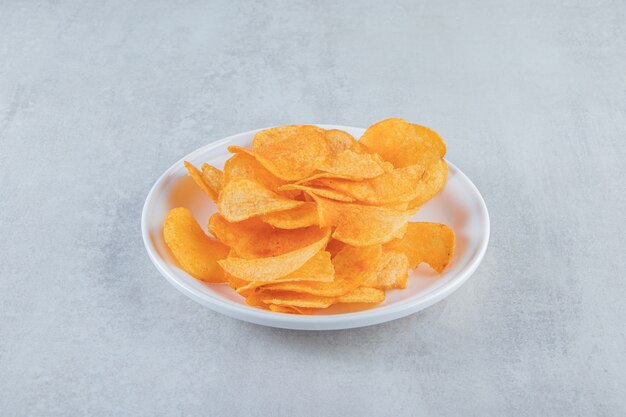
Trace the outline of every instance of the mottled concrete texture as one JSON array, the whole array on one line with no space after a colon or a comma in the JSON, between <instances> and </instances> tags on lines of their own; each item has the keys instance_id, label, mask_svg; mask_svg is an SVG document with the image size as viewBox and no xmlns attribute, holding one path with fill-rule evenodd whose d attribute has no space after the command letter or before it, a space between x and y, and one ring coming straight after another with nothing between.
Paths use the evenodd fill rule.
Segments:
<instances>
[{"instance_id":1,"label":"mottled concrete texture","mask_svg":"<svg viewBox=\"0 0 626 417\"><path fill-rule=\"evenodd\" d=\"M417 416L626 416L626 262L625 249L626 171L626 3L619 1L437 1L344 2L118 1L0 1L0 416L245 416ZM448 142L449 156L480 188L491 212L491 245L480 269L456 294L421 313L382 325L357 330L311 333L262 328L218 315L186 298L162 279L145 254L140 234L140 212L147 192L160 173L185 154L209 142L237 132L275 124L317 122L364 126L393 114L436 128Z\"/></svg>"}]
</instances>

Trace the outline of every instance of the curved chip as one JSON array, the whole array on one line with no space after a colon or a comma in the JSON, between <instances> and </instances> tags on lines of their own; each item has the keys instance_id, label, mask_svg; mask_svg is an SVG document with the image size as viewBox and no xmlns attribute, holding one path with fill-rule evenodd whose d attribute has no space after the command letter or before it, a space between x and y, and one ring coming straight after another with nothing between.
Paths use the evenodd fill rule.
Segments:
<instances>
[{"instance_id":1,"label":"curved chip","mask_svg":"<svg viewBox=\"0 0 626 417\"><path fill-rule=\"evenodd\" d=\"M208 229L217 239L234 250L238 256L248 258L277 256L309 245L321 239L326 231L316 226L293 230L275 228L258 218L253 218L238 222L229 222L219 214L214 214L209 221Z\"/></svg>"},{"instance_id":2,"label":"curved chip","mask_svg":"<svg viewBox=\"0 0 626 417\"><path fill-rule=\"evenodd\" d=\"M420 165L413 165L402 168L398 168L373 178L360 181L355 181L343 179L322 178L315 181L314 185L325 187L338 191L343 195L348 195L354 199L368 204L383 205L387 205L412 201L420 197L426 187L429 191L431 187L426 186L428 175L427 171Z\"/></svg>"},{"instance_id":3,"label":"curved chip","mask_svg":"<svg viewBox=\"0 0 626 417\"><path fill-rule=\"evenodd\" d=\"M253 156L246 153L237 153L227 160L224 167L224 184L237 179L246 179L253 180L270 190L276 192L280 186L286 182L275 176L261 165Z\"/></svg>"},{"instance_id":4,"label":"curved chip","mask_svg":"<svg viewBox=\"0 0 626 417\"><path fill-rule=\"evenodd\" d=\"M300 206L287 210L286 210L269 213L261 216L260 218L265 222L277 228L284 229L296 229L316 225L318 224L318 218L317 207L314 202L306 202Z\"/></svg>"},{"instance_id":5,"label":"curved chip","mask_svg":"<svg viewBox=\"0 0 626 417\"><path fill-rule=\"evenodd\" d=\"M323 187L310 186L306 185L296 184L287 184L280 187L278 191L283 191L300 190L305 192L310 195L316 195L335 200L347 202L351 202L355 199L335 190Z\"/></svg>"},{"instance_id":6,"label":"curved chip","mask_svg":"<svg viewBox=\"0 0 626 417\"><path fill-rule=\"evenodd\" d=\"M216 195L219 195L224 185L224 173L220 170L206 163L201 166L202 176L204 182L208 187L214 191Z\"/></svg>"},{"instance_id":7,"label":"curved chip","mask_svg":"<svg viewBox=\"0 0 626 417\"><path fill-rule=\"evenodd\" d=\"M343 178L347 178L355 180L360 180L366 178L374 178L379 176L385 172L378 161L373 155L366 153L358 153L349 149L338 153L330 153L326 161L319 166L318 170Z\"/></svg>"},{"instance_id":8,"label":"curved chip","mask_svg":"<svg viewBox=\"0 0 626 417\"><path fill-rule=\"evenodd\" d=\"M289 314L294 314L309 315L314 313L316 309L312 308L299 307L290 305L279 305L269 304L269 308L271 311Z\"/></svg>"},{"instance_id":9,"label":"curved chip","mask_svg":"<svg viewBox=\"0 0 626 417\"><path fill-rule=\"evenodd\" d=\"M215 202L218 200L219 191L213 187L210 183L205 182L205 180L201 171L197 169L194 165L187 161L184 161L184 164L190 176L192 177L194 181L204 192L207 195Z\"/></svg>"},{"instance_id":10,"label":"curved chip","mask_svg":"<svg viewBox=\"0 0 626 417\"><path fill-rule=\"evenodd\" d=\"M257 294L259 298L265 303L280 306L285 306L311 308L326 308L333 304L335 300L333 297L327 297L319 296L303 293L298 293L283 291L267 291L263 290Z\"/></svg>"},{"instance_id":11,"label":"curved chip","mask_svg":"<svg viewBox=\"0 0 626 417\"><path fill-rule=\"evenodd\" d=\"M327 131L316 126L310 125L289 125L287 126L283 126L266 129L255 134L253 141L253 147L256 148L266 145L273 144L288 139L299 136L307 137L315 135L327 135Z\"/></svg>"},{"instance_id":12,"label":"curved chip","mask_svg":"<svg viewBox=\"0 0 626 417\"><path fill-rule=\"evenodd\" d=\"M279 195L265 188L255 181L244 179L237 179L227 183L219 196L218 203L218 207L221 214L229 221L234 222L276 211L286 210L305 204L300 201L295 201Z\"/></svg>"},{"instance_id":13,"label":"curved chip","mask_svg":"<svg viewBox=\"0 0 626 417\"><path fill-rule=\"evenodd\" d=\"M438 272L442 272L449 263L453 255L455 246L455 235L453 230L449 227L443 224L422 222L410 222L403 238L394 240L384 245L384 251L395 251L405 253L408 259L410 268L416 268L420 263L425 262Z\"/></svg>"},{"instance_id":14,"label":"curved chip","mask_svg":"<svg viewBox=\"0 0 626 417\"><path fill-rule=\"evenodd\" d=\"M417 186L418 190L418 195L411 201L410 201L408 206L411 210L419 207L428 201L443 189L446 183L448 171L448 166L444 160L439 160L434 162L426 168L427 174L425 181L420 182Z\"/></svg>"},{"instance_id":15,"label":"curved chip","mask_svg":"<svg viewBox=\"0 0 626 417\"><path fill-rule=\"evenodd\" d=\"M366 283L370 286L382 289L398 288L402 289L406 288L406 284L408 279L409 265L409 260L405 253L385 250L382 254L381 259L376 271L374 283Z\"/></svg>"},{"instance_id":16,"label":"curved chip","mask_svg":"<svg viewBox=\"0 0 626 417\"><path fill-rule=\"evenodd\" d=\"M319 224L324 227L328 226L336 227L332 235L333 238L354 246L366 246L388 242L394 238L401 230L410 217L415 213L411 210L405 211L394 210L387 207L371 206L338 202L320 197L314 196L318 206Z\"/></svg>"},{"instance_id":17,"label":"curved chip","mask_svg":"<svg viewBox=\"0 0 626 417\"><path fill-rule=\"evenodd\" d=\"M346 132L341 130L335 129L330 130L326 130L324 133L325 137L329 145L329 149L331 153L336 154L346 150L352 150L358 152L362 150L359 144L353 136Z\"/></svg>"},{"instance_id":18,"label":"curved chip","mask_svg":"<svg viewBox=\"0 0 626 417\"><path fill-rule=\"evenodd\" d=\"M400 168L417 164L427 166L444 156L446 152L445 144L437 133L426 127L412 124L405 120L398 118L392 118L377 123L369 127L358 142L374 152L379 154L383 159L392 163L395 167Z\"/></svg>"},{"instance_id":19,"label":"curved chip","mask_svg":"<svg viewBox=\"0 0 626 417\"><path fill-rule=\"evenodd\" d=\"M379 303L385 300L385 291L375 288L363 287L359 287L337 298L335 302L346 303Z\"/></svg>"},{"instance_id":20,"label":"curved chip","mask_svg":"<svg viewBox=\"0 0 626 417\"><path fill-rule=\"evenodd\" d=\"M263 290L284 291L288 291L330 297L334 297L343 295L357 288L371 276L375 273L378 264L381 256L381 249L380 244L366 247L358 247L346 246L334 257L332 261L335 271L335 279L331 282L322 282L304 281L277 283L272 283L263 287Z\"/></svg>"},{"instance_id":21,"label":"curved chip","mask_svg":"<svg viewBox=\"0 0 626 417\"><path fill-rule=\"evenodd\" d=\"M322 163L324 163L329 153L329 147L322 132L312 131L307 134L289 136L285 139L276 142L266 141L261 141L261 145L249 149L236 146L231 146L227 149L231 152L238 153L244 152L253 156L268 170L278 178L293 181L307 177L314 173Z\"/></svg>"},{"instance_id":22,"label":"curved chip","mask_svg":"<svg viewBox=\"0 0 626 417\"><path fill-rule=\"evenodd\" d=\"M231 254L225 259L218 262L227 273L238 278L250 281L272 281L286 276L300 268L317 253L324 248L328 240L331 230L325 229L321 238L317 241L305 247L273 257L248 259L235 256Z\"/></svg>"},{"instance_id":23,"label":"curved chip","mask_svg":"<svg viewBox=\"0 0 626 417\"><path fill-rule=\"evenodd\" d=\"M190 210L181 207L170 210L164 223L163 234L165 242L174 255L183 270L199 280L214 283L226 282L226 278L223 271L218 264L218 260L224 259L228 254L229 250L225 245L210 238L201 229Z\"/></svg>"}]
</instances>

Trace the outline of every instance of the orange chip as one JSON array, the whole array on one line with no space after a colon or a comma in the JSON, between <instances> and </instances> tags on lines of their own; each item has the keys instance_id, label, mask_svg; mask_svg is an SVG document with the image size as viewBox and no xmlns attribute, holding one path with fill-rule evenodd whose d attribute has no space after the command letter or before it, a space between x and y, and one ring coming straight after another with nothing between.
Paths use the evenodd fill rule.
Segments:
<instances>
[{"instance_id":1,"label":"orange chip","mask_svg":"<svg viewBox=\"0 0 626 417\"><path fill-rule=\"evenodd\" d=\"M345 243L342 242L335 239L331 238L328 243L326 247L326 250L331 253L331 257L335 257L345 246Z\"/></svg>"},{"instance_id":2,"label":"orange chip","mask_svg":"<svg viewBox=\"0 0 626 417\"><path fill-rule=\"evenodd\" d=\"M201 168L202 173L202 177L206 185L214 191L216 195L219 195L224 185L224 173L220 170L206 163L204 163Z\"/></svg>"},{"instance_id":3,"label":"orange chip","mask_svg":"<svg viewBox=\"0 0 626 417\"><path fill-rule=\"evenodd\" d=\"M357 204L342 203L315 196L318 207L319 221L321 226L336 226L331 237L353 246L366 246L388 242L395 237L415 211L398 211L386 207L372 206L365 206Z\"/></svg>"},{"instance_id":4,"label":"orange chip","mask_svg":"<svg viewBox=\"0 0 626 417\"><path fill-rule=\"evenodd\" d=\"M425 262L438 272L442 272L449 263L454 252L455 242L455 235L453 230L444 224L423 222L417 223L410 222L407 231L403 238L394 240L384 245L384 250L402 252L406 254L411 268L417 267L421 262Z\"/></svg>"},{"instance_id":5,"label":"orange chip","mask_svg":"<svg viewBox=\"0 0 626 417\"><path fill-rule=\"evenodd\" d=\"M444 160L439 160L434 162L426 168L427 174L425 181L420 182L417 186L419 190L418 196L409 203L409 208L413 209L417 208L428 201L439 192L442 190L445 185L447 179L448 167Z\"/></svg>"},{"instance_id":6,"label":"orange chip","mask_svg":"<svg viewBox=\"0 0 626 417\"><path fill-rule=\"evenodd\" d=\"M325 251L320 251L297 270L286 276L270 282L273 283L284 282L303 281L330 282L334 281L334 267L331 261L330 253ZM256 281L248 282L244 281L246 284L239 284L236 288L237 292L245 296L257 288L268 285L268 282L262 281Z\"/></svg>"},{"instance_id":7,"label":"orange chip","mask_svg":"<svg viewBox=\"0 0 626 417\"><path fill-rule=\"evenodd\" d=\"M378 154L385 160L392 163L395 167L400 168L417 164L428 166L433 162L442 158L446 152L445 144L439 135L430 129L422 126L412 124L405 120L397 118L392 118L377 123L369 127L358 142Z\"/></svg>"},{"instance_id":8,"label":"orange chip","mask_svg":"<svg viewBox=\"0 0 626 417\"><path fill-rule=\"evenodd\" d=\"M374 287L382 289L398 288L402 289L406 288L406 284L408 279L409 265L409 261L405 253L392 251L383 251L380 262L377 269L374 282L366 284Z\"/></svg>"},{"instance_id":9,"label":"orange chip","mask_svg":"<svg viewBox=\"0 0 626 417\"><path fill-rule=\"evenodd\" d=\"M265 222L277 228L284 229L296 229L316 225L318 224L318 218L317 207L314 202L306 202L302 205L288 210L274 212L263 215L260 218Z\"/></svg>"},{"instance_id":10,"label":"orange chip","mask_svg":"<svg viewBox=\"0 0 626 417\"><path fill-rule=\"evenodd\" d=\"M202 173L194 165L187 161L184 161L184 164L188 172L198 186L215 202L217 201L218 197L219 191L209 183L205 181Z\"/></svg>"},{"instance_id":11,"label":"orange chip","mask_svg":"<svg viewBox=\"0 0 626 417\"><path fill-rule=\"evenodd\" d=\"M304 204L303 202L292 200L277 194L265 188L255 181L244 179L239 179L228 182L220 194L218 201L218 207L221 214L229 221L234 222L276 211L287 210Z\"/></svg>"},{"instance_id":12,"label":"orange chip","mask_svg":"<svg viewBox=\"0 0 626 417\"><path fill-rule=\"evenodd\" d=\"M246 303L251 306L256 307L263 309L269 309L269 305L263 301L258 293L253 292L245 298Z\"/></svg>"},{"instance_id":13,"label":"orange chip","mask_svg":"<svg viewBox=\"0 0 626 417\"><path fill-rule=\"evenodd\" d=\"M270 190L276 192L280 186L286 183L275 176L261 165L254 157L246 153L237 153L226 161L224 169L224 184L237 179L246 179L253 180Z\"/></svg>"},{"instance_id":14,"label":"orange chip","mask_svg":"<svg viewBox=\"0 0 626 417\"><path fill-rule=\"evenodd\" d=\"M262 144L249 149L233 146L228 147L229 151L236 153L247 153L253 156L269 171L277 177L284 180L298 180L309 176L318 169L320 165L324 163L329 153L329 147L324 137L323 131L312 130L305 134L291 135L284 139L273 142L269 140L258 141Z\"/></svg>"},{"instance_id":15,"label":"orange chip","mask_svg":"<svg viewBox=\"0 0 626 417\"><path fill-rule=\"evenodd\" d=\"M385 291L375 288L364 287L360 287L353 290L348 293L337 298L335 302L346 303L379 303L385 300Z\"/></svg>"},{"instance_id":16,"label":"orange chip","mask_svg":"<svg viewBox=\"0 0 626 417\"><path fill-rule=\"evenodd\" d=\"M333 304L335 300L333 297L327 297L319 296L303 293L298 293L283 291L269 291L265 289L257 293L259 298L265 303L280 306L285 306L311 308L326 308Z\"/></svg>"},{"instance_id":17,"label":"orange chip","mask_svg":"<svg viewBox=\"0 0 626 417\"><path fill-rule=\"evenodd\" d=\"M329 149L332 154L337 154L342 152L346 150L361 151L361 148L359 144L352 135L346 132L341 130L334 129L332 130L326 130L324 133L327 141L329 145Z\"/></svg>"},{"instance_id":18,"label":"orange chip","mask_svg":"<svg viewBox=\"0 0 626 417\"><path fill-rule=\"evenodd\" d=\"M257 218L253 218L238 222L228 222L222 215L214 214L209 221L209 231L220 241L233 249L238 256L251 258L256 257L268 257L280 255L309 245L320 240L326 232L316 226L294 230L280 229L274 228Z\"/></svg>"},{"instance_id":19,"label":"orange chip","mask_svg":"<svg viewBox=\"0 0 626 417\"><path fill-rule=\"evenodd\" d=\"M294 314L309 315L314 313L315 309L311 308L300 307L289 305L279 305L269 304L269 308L271 311L289 314Z\"/></svg>"},{"instance_id":20,"label":"orange chip","mask_svg":"<svg viewBox=\"0 0 626 417\"><path fill-rule=\"evenodd\" d=\"M253 142L253 147L256 148L275 143L295 137L301 136L305 137L322 135L326 135L327 132L323 129L312 125L291 125L287 126L283 126L266 129L256 133Z\"/></svg>"},{"instance_id":21,"label":"orange chip","mask_svg":"<svg viewBox=\"0 0 626 417\"><path fill-rule=\"evenodd\" d=\"M374 178L379 176L385 172L379 163L373 155L366 153L360 153L350 150L345 150L336 154L331 153L325 162L319 166L318 170L343 178L347 178L356 180L360 180L366 178Z\"/></svg>"},{"instance_id":22,"label":"orange chip","mask_svg":"<svg viewBox=\"0 0 626 417\"><path fill-rule=\"evenodd\" d=\"M221 243L213 240L204 233L189 210L185 208L176 208L169 211L164 224L163 236L166 243L183 269L188 273L198 279L203 281L215 283L226 282L224 271L219 267L217 261L226 257L229 249Z\"/></svg>"},{"instance_id":23,"label":"orange chip","mask_svg":"<svg viewBox=\"0 0 626 417\"><path fill-rule=\"evenodd\" d=\"M326 228L322 237L319 240L299 249L279 255L271 257L247 259L231 254L225 259L218 262L227 273L241 279L252 281L272 281L286 276L297 270L301 267L317 253L325 247L329 237L330 231Z\"/></svg>"},{"instance_id":24,"label":"orange chip","mask_svg":"<svg viewBox=\"0 0 626 417\"><path fill-rule=\"evenodd\" d=\"M303 293L328 297L334 297L343 295L357 288L373 274L375 273L381 254L381 249L380 245L365 247L358 247L345 246L332 260L335 270L335 279L331 282L324 282L302 281L295 282L273 283L263 287L263 290L284 291L289 291L297 293Z\"/></svg>"},{"instance_id":25,"label":"orange chip","mask_svg":"<svg viewBox=\"0 0 626 417\"><path fill-rule=\"evenodd\" d=\"M311 195L316 195L339 201L350 202L355 200L351 197L343 194L335 190L323 187L319 187L297 184L287 184L279 188L280 191L300 190L305 192Z\"/></svg>"},{"instance_id":26,"label":"orange chip","mask_svg":"<svg viewBox=\"0 0 626 417\"><path fill-rule=\"evenodd\" d=\"M339 191L343 195L351 196L355 200L361 201L368 204L383 205L388 205L412 201L419 197L423 190L426 186L421 184L425 183L428 176L427 172L421 165L414 165L406 167L395 169L391 172L385 173L375 178L368 179L361 181L354 181L342 179L337 179L325 178L316 180L313 184Z\"/></svg>"}]
</instances>

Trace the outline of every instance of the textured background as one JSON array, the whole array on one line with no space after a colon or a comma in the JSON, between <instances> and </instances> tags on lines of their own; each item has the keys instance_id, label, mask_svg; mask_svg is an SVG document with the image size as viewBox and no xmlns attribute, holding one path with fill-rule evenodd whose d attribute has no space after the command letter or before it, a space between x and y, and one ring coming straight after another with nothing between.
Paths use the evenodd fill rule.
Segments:
<instances>
[{"instance_id":1,"label":"textured background","mask_svg":"<svg viewBox=\"0 0 626 417\"><path fill-rule=\"evenodd\" d=\"M204 415L414 415L447 416L626 415L626 273L625 250L626 171L626 3L618 1L533 1L307 2L0 1L0 413L4 416L134 415L141 416ZM419 314L382 325L347 331L311 333L264 328L220 316L184 297L161 278L145 254L139 228L141 206L153 181L178 158L206 143L234 133L274 124L322 122L364 127L387 116L400 116L435 128L448 143L448 157L478 185L491 212L492 236L489 250L478 272L453 296Z\"/></svg>"}]
</instances>

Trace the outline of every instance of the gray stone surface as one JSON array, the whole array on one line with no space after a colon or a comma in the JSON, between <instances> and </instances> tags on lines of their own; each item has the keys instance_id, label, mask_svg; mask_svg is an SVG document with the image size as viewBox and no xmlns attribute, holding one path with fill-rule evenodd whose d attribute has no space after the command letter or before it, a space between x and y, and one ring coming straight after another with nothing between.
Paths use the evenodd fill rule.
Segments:
<instances>
[{"instance_id":1,"label":"gray stone surface","mask_svg":"<svg viewBox=\"0 0 626 417\"><path fill-rule=\"evenodd\" d=\"M626 3L618 1L571 1L269 2L135 1L95 2L0 1L0 415L5 416L341 415L518 416L626 416L625 145L626 141ZM264 328L220 316L184 297L160 277L144 252L139 228L141 206L152 182L175 160L206 143L237 132L275 124L317 122L364 126L388 116L400 116L435 128L447 141L450 159L469 175L484 195L492 216L492 241L481 268L456 294L421 313L382 325L357 330L311 333Z\"/></svg>"}]
</instances>

